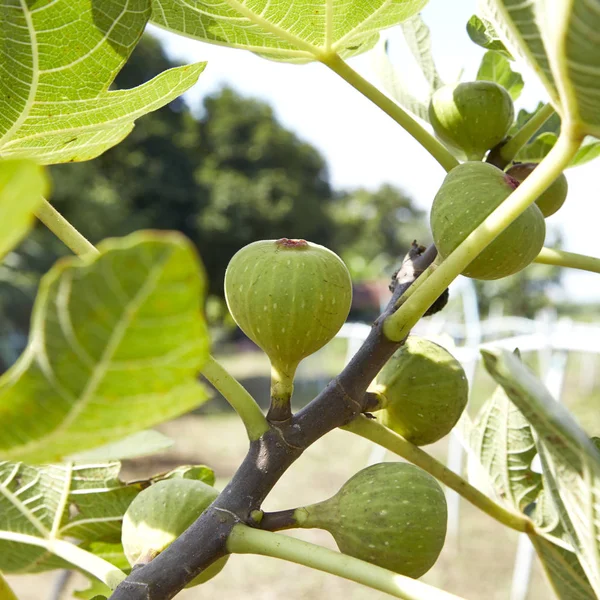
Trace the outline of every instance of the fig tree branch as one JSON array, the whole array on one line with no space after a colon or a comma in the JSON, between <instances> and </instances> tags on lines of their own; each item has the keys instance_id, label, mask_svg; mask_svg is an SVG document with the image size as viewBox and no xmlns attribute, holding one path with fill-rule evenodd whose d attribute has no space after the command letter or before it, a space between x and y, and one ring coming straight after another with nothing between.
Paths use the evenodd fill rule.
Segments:
<instances>
[{"instance_id":1,"label":"fig tree branch","mask_svg":"<svg viewBox=\"0 0 600 600\"><path fill-rule=\"evenodd\" d=\"M146 565L135 569L114 591L111 600L168 600L213 562L227 553L227 540L234 526L240 523L256 527L253 517L275 484L296 459L315 441L330 431L350 422L365 410L369 397L366 393L368 386L385 363L404 340L391 341L383 335L383 325L386 318L396 310L398 299L436 257L435 247L424 248L414 243L396 277L396 285L388 306L374 324L368 337L342 372L327 385L316 398L287 421L270 427L260 438L251 442L247 455L229 483L212 505L177 539L164 551Z\"/></svg>"},{"instance_id":2,"label":"fig tree branch","mask_svg":"<svg viewBox=\"0 0 600 600\"><path fill-rule=\"evenodd\" d=\"M600 273L600 258L563 251L544 247L539 254L533 261L537 263L572 268L596 273Z\"/></svg>"},{"instance_id":3,"label":"fig tree branch","mask_svg":"<svg viewBox=\"0 0 600 600\"><path fill-rule=\"evenodd\" d=\"M66 219L50 204L47 200L43 199L42 203L35 212L36 217L51 231L75 254L79 256L87 254L98 254L98 250Z\"/></svg>"}]
</instances>

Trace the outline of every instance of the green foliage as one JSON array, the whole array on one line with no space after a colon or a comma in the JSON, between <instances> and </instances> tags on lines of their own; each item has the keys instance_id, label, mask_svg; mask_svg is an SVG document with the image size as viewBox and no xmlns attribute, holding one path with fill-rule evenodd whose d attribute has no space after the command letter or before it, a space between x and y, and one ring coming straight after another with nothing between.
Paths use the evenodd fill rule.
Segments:
<instances>
[{"instance_id":1,"label":"green foliage","mask_svg":"<svg viewBox=\"0 0 600 600\"><path fill-rule=\"evenodd\" d=\"M118 439L193 408L206 400L206 395L196 378L208 352L207 333L201 309L204 291L203 272L189 242L177 234L138 233L121 240L109 240L100 244L100 256L63 259L44 277L35 303L29 345L19 360L0 380L0 413L3 426L0 432L0 453L12 459L47 462Z\"/></svg>"},{"instance_id":2,"label":"green foliage","mask_svg":"<svg viewBox=\"0 0 600 600\"><path fill-rule=\"evenodd\" d=\"M500 38L492 23L486 19L473 14L467 24L467 32L471 40L476 44L488 50L498 52L508 59L513 59Z\"/></svg>"},{"instance_id":3,"label":"green foliage","mask_svg":"<svg viewBox=\"0 0 600 600\"><path fill-rule=\"evenodd\" d=\"M494 82L503 87L509 92L513 101L517 100L524 86L524 82L522 76L518 73L512 70L509 60L501 53L494 51L487 51L483 57L477 75L477 80Z\"/></svg>"},{"instance_id":4,"label":"green foliage","mask_svg":"<svg viewBox=\"0 0 600 600\"><path fill-rule=\"evenodd\" d=\"M42 196L48 192L48 183L44 171L33 162L26 160L1 160L0 165L0 259L18 243L27 233L31 227L34 211L41 202Z\"/></svg>"},{"instance_id":5,"label":"green foliage","mask_svg":"<svg viewBox=\"0 0 600 600\"><path fill-rule=\"evenodd\" d=\"M156 79L133 90L121 91L107 91L109 86L137 43L150 16L148 0L131 0L124 9L121 3L113 0L104 3L102 10L91 0L58 0L46 6L23 5L17 10L8 4L0 8L3 24L0 34L0 45L7 47L8 64L0 88L0 155L6 157L27 157L45 164L89 160L119 142L132 130L135 119L166 104L193 85L204 68L205 63L181 67L161 74ZM55 22L65 23L65 27L56 27ZM65 45L65 39L78 40Z\"/></svg>"},{"instance_id":6,"label":"green foliage","mask_svg":"<svg viewBox=\"0 0 600 600\"><path fill-rule=\"evenodd\" d=\"M401 23L419 12L428 0L379 0L366 4L356 0L349 2L341 0L301 0L291 4L287 2L259 3L243 0L218 4L202 1L191 4L177 0L152 0L152 22L158 26L199 40L251 51L270 59L295 63L302 63L320 59L325 54L335 52L345 58L358 54L372 48L379 38L379 31Z\"/></svg>"}]
</instances>

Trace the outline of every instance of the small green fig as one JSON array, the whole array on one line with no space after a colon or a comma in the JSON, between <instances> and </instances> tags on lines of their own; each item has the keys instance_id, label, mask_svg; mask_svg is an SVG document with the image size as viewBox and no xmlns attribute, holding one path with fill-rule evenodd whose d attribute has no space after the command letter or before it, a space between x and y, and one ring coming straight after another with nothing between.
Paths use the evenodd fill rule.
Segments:
<instances>
[{"instance_id":1,"label":"small green fig","mask_svg":"<svg viewBox=\"0 0 600 600\"><path fill-rule=\"evenodd\" d=\"M486 152L501 142L506 137L514 118L514 107L510 94L501 86L491 81L477 81L441 87L432 96L429 107L429 118L435 133L446 144L458 152L461 158L474 161L482 159Z\"/></svg>"},{"instance_id":2,"label":"small green fig","mask_svg":"<svg viewBox=\"0 0 600 600\"><path fill-rule=\"evenodd\" d=\"M449 433L455 425L465 409L468 398L468 383L462 366L447 350L428 340L414 336L409 336L406 342L391 358L380 372L371 388L378 398L381 410L377 410L377 417L380 422L416 445L424 445L434 443Z\"/></svg>"},{"instance_id":3,"label":"small green fig","mask_svg":"<svg viewBox=\"0 0 600 600\"><path fill-rule=\"evenodd\" d=\"M294 515L301 528L319 528L329 531L334 538L341 552L409 577L418 578L427 572L435 563L444 545L447 523L447 508L444 493L436 480L423 470L411 464L398 462L389 462L372 465L360 471L344 484L337 494L325 501L296 510Z\"/></svg>"},{"instance_id":4,"label":"small green fig","mask_svg":"<svg viewBox=\"0 0 600 600\"><path fill-rule=\"evenodd\" d=\"M430 216L430 221L433 238L438 251L442 258L448 257L456 247L506 199L520 183L491 164L480 162L467 162L457 166L448 173L434 199ZM494 280L516 273L529 265L542 249L545 237L545 221L537 205L532 204L474 259L461 274L475 279Z\"/></svg>"},{"instance_id":5,"label":"small green fig","mask_svg":"<svg viewBox=\"0 0 600 600\"><path fill-rule=\"evenodd\" d=\"M282 388L290 387L299 362L321 348L335 336L347 318L352 300L352 284L349 272L342 260L333 252L322 246L302 240L283 239L258 241L246 246L235 254L228 265L225 276L225 296L230 313L242 331L269 355L273 371L273 381L283 381ZM281 394L284 402L286 394L285 389ZM276 384L274 396L278 394Z\"/></svg>"},{"instance_id":6,"label":"small green fig","mask_svg":"<svg viewBox=\"0 0 600 600\"><path fill-rule=\"evenodd\" d=\"M561 173L553 183L537 198L536 203L545 218L547 218L557 212L562 206L566 199L568 191L568 184L564 173ZM523 182L533 171L538 166L534 163L520 163L514 165L507 170L506 173L518 181Z\"/></svg>"},{"instance_id":7,"label":"small green fig","mask_svg":"<svg viewBox=\"0 0 600 600\"><path fill-rule=\"evenodd\" d=\"M122 533L122 542L125 555L132 566L148 563L166 548L193 523L218 495L217 490L201 481L183 478L174 478L160 481L150 486L138 494L129 506L123 518ZM229 558L223 556L212 564L185 587L191 587L204 583L219 573Z\"/></svg>"}]
</instances>

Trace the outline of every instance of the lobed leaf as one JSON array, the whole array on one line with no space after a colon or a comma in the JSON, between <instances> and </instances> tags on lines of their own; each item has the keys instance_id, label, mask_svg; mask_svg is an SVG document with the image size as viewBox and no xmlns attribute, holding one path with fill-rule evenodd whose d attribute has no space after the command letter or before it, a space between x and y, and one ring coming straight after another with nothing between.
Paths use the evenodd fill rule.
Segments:
<instances>
[{"instance_id":1,"label":"lobed leaf","mask_svg":"<svg viewBox=\"0 0 600 600\"><path fill-rule=\"evenodd\" d=\"M79 465L71 463L38 467L12 462L1 462L0 467L0 570L9 573L34 573L57 568L69 568L70 564L50 553L52 541L66 539L82 545L103 541L116 543L120 540L122 518L130 503L143 487L139 484L126 484L117 479L121 463L115 462L91 465Z\"/></svg>"},{"instance_id":2,"label":"lobed leaf","mask_svg":"<svg viewBox=\"0 0 600 600\"><path fill-rule=\"evenodd\" d=\"M137 118L168 103L193 85L204 68L204 63L170 69L144 84L131 90L109 91L109 87L139 40L150 17L150 0L129 0L125 4L119 0L55 0L49 3L27 3L14 0L7 0L0 7L0 45L3 49L0 61L0 157L31 157L43 164L88 160L100 154L120 141L131 131Z\"/></svg>"},{"instance_id":3,"label":"lobed leaf","mask_svg":"<svg viewBox=\"0 0 600 600\"><path fill-rule=\"evenodd\" d=\"M41 204L42 196L47 194L49 185L43 169L31 161L27 160L0 160L0 260L25 236L32 224L35 209Z\"/></svg>"},{"instance_id":4,"label":"lobed leaf","mask_svg":"<svg viewBox=\"0 0 600 600\"><path fill-rule=\"evenodd\" d=\"M101 242L99 256L73 257L59 261L43 279L35 303L28 347L15 365L0 378L0 455L6 458L34 462L55 462L66 456L118 440L188 411L205 401L207 396L196 377L208 355L208 336L201 310L204 292L204 275L191 243L177 233L139 232L123 238Z\"/></svg>"},{"instance_id":5,"label":"lobed leaf","mask_svg":"<svg viewBox=\"0 0 600 600\"><path fill-rule=\"evenodd\" d=\"M275 60L299 63L317 60L325 54L336 53L343 57L353 56L372 48L378 40L380 30L397 25L418 13L426 4L428 0L374 0L368 3L357 0L303 0L292 2L284 0L226 0L219 2L208 0L152 0L152 22L159 27L202 41L252 51L263 57Z\"/></svg>"},{"instance_id":6,"label":"lobed leaf","mask_svg":"<svg viewBox=\"0 0 600 600\"><path fill-rule=\"evenodd\" d=\"M510 94L513 101L517 100L524 86L524 82L520 73L513 71L507 58L501 54L495 51L487 51L483 57L476 78L477 80L494 82L505 88Z\"/></svg>"},{"instance_id":7,"label":"lobed leaf","mask_svg":"<svg viewBox=\"0 0 600 600\"><path fill-rule=\"evenodd\" d=\"M502 388L498 387L491 397L480 409L471 434L471 446L482 465L489 475L496 493L513 508L522 511L537 498L542 488L541 475L531 470L531 463L537 452L531 427L520 411L512 404Z\"/></svg>"},{"instance_id":8,"label":"lobed leaf","mask_svg":"<svg viewBox=\"0 0 600 600\"><path fill-rule=\"evenodd\" d=\"M600 99L600 45L597 40L600 29L600 5L597 0L575 0L550 3L546 0L532 0L526 3L519 0L481 0L484 15L492 21L506 41L512 42L536 71L564 120L575 135L589 135L600 136L600 112L598 106Z\"/></svg>"},{"instance_id":9,"label":"lobed leaf","mask_svg":"<svg viewBox=\"0 0 600 600\"><path fill-rule=\"evenodd\" d=\"M402 23L402 28L406 42L411 52L429 85L431 90L434 91L443 86L444 84L437 70L433 57L431 46L431 40L430 31L420 15L418 14Z\"/></svg>"},{"instance_id":10,"label":"lobed leaf","mask_svg":"<svg viewBox=\"0 0 600 600\"><path fill-rule=\"evenodd\" d=\"M592 587L597 594L600 590L600 453L575 421L566 408L554 400L540 381L513 355L503 350L482 350L485 367L527 419L538 436L538 450L542 461L547 488L552 494L552 498L561 517L562 524L569 535L573 546Z\"/></svg>"},{"instance_id":11,"label":"lobed leaf","mask_svg":"<svg viewBox=\"0 0 600 600\"><path fill-rule=\"evenodd\" d=\"M506 48L491 22L474 14L469 20L467 24L467 32L471 41L487 50L495 51L501 54L508 59L513 60L511 53Z\"/></svg>"}]
</instances>

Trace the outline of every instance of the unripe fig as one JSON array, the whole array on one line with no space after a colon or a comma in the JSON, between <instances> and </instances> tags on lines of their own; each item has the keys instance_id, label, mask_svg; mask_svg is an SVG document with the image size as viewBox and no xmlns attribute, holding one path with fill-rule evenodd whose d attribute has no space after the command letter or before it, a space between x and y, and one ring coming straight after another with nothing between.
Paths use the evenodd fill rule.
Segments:
<instances>
[{"instance_id":1,"label":"unripe fig","mask_svg":"<svg viewBox=\"0 0 600 600\"><path fill-rule=\"evenodd\" d=\"M334 538L341 552L409 577L418 578L427 572L435 563L444 545L447 522L447 508L444 493L436 480L423 470L411 464L396 462L388 462L370 466L360 471L344 484L337 494L323 502L296 510L294 514L300 527L307 528L319 528L329 531Z\"/></svg>"},{"instance_id":2,"label":"unripe fig","mask_svg":"<svg viewBox=\"0 0 600 600\"><path fill-rule=\"evenodd\" d=\"M545 218L549 217L560 209L566 200L568 189L568 184L564 173L561 173L553 183L537 198L536 203ZM523 182L533 171L538 166L534 163L520 163L514 165L507 170L506 173L518 181Z\"/></svg>"},{"instance_id":3,"label":"unripe fig","mask_svg":"<svg viewBox=\"0 0 600 600\"><path fill-rule=\"evenodd\" d=\"M430 341L414 336L409 336L406 342L391 358L380 372L371 388L378 398L380 405L376 416L380 422L416 445L424 445L434 443L449 433L460 417L466 406L468 398L468 383L463 369L459 362L444 348Z\"/></svg>"},{"instance_id":4,"label":"unripe fig","mask_svg":"<svg viewBox=\"0 0 600 600\"><path fill-rule=\"evenodd\" d=\"M336 254L324 247L307 241L285 239L257 241L243 248L234 255L227 268L225 276L225 297L232 316L244 333L266 352L271 362L276 389L271 394L278 397L277 382L282 381L281 401L289 400L291 382L300 361L320 349L336 335L348 316L352 298L352 284L348 269Z\"/></svg>"},{"instance_id":5,"label":"unripe fig","mask_svg":"<svg viewBox=\"0 0 600 600\"><path fill-rule=\"evenodd\" d=\"M468 162L459 165L449 172L434 199L430 216L430 222L434 241L440 255L445 259L492 212L519 186L517 181L493 165L481 162ZM494 280L516 273L531 263L543 246L545 235L545 221L537 205L532 204L492 242L463 270L462 274L475 279Z\"/></svg>"},{"instance_id":6,"label":"unripe fig","mask_svg":"<svg viewBox=\"0 0 600 600\"><path fill-rule=\"evenodd\" d=\"M122 535L123 550L131 566L148 563L167 547L193 523L218 495L217 490L198 480L174 478L160 481L143 490L130 504L123 518ZM221 571L229 557L222 557L212 564L185 587L191 587L206 582Z\"/></svg>"},{"instance_id":7,"label":"unripe fig","mask_svg":"<svg viewBox=\"0 0 600 600\"><path fill-rule=\"evenodd\" d=\"M468 160L481 160L486 152L498 144L506 137L514 118L514 107L510 94L501 86L493 82L485 81L476 81L441 87L432 96L429 107L429 118L435 133L441 140Z\"/></svg>"}]
</instances>

